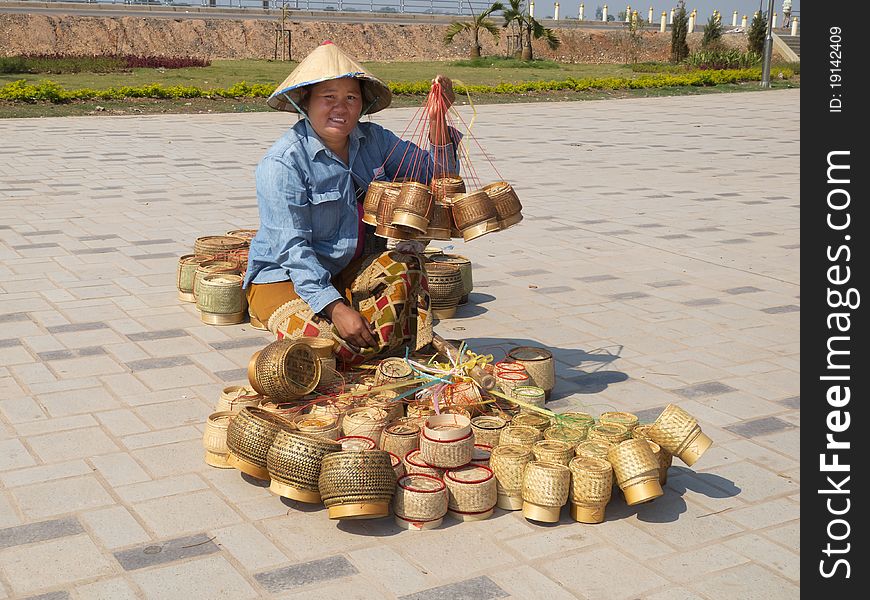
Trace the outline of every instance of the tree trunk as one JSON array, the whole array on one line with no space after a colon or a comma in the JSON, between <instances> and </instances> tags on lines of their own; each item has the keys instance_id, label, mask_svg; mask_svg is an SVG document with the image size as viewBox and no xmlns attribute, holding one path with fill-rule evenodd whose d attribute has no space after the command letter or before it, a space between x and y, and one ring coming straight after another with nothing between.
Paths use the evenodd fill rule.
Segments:
<instances>
[{"instance_id":1,"label":"tree trunk","mask_svg":"<svg viewBox=\"0 0 870 600\"><path fill-rule=\"evenodd\" d=\"M522 60L527 61L533 60L532 39L532 31L531 26L527 26L525 44L523 47L522 56Z\"/></svg>"},{"instance_id":2,"label":"tree trunk","mask_svg":"<svg viewBox=\"0 0 870 600\"><path fill-rule=\"evenodd\" d=\"M471 58L479 58L481 55L481 51L480 53L481 47L479 41L479 32L475 29L473 32L473 44L471 50Z\"/></svg>"}]
</instances>

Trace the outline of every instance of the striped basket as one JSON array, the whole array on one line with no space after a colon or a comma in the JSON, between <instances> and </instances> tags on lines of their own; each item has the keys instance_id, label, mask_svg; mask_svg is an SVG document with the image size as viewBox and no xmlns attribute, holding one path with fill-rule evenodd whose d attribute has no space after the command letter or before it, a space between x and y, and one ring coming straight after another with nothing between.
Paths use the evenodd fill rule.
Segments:
<instances>
[{"instance_id":1,"label":"striped basket","mask_svg":"<svg viewBox=\"0 0 870 600\"><path fill-rule=\"evenodd\" d=\"M483 190L490 198L496 210L500 228L503 230L508 228L521 222L523 218L521 212L522 206L516 193L510 184L504 181L500 181L484 186Z\"/></svg>"},{"instance_id":2,"label":"striped basket","mask_svg":"<svg viewBox=\"0 0 870 600\"><path fill-rule=\"evenodd\" d=\"M443 478L446 469L435 467L425 462L420 455L419 449L410 451L404 458L405 468L407 474L423 474L432 476L439 479Z\"/></svg>"},{"instance_id":3,"label":"striped basket","mask_svg":"<svg viewBox=\"0 0 870 600\"><path fill-rule=\"evenodd\" d=\"M462 294L459 300L460 305L468 303L470 293L473 291L472 262L467 258L460 255L443 253L430 257L433 262L453 265L459 268L462 282Z\"/></svg>"}]
</instances>

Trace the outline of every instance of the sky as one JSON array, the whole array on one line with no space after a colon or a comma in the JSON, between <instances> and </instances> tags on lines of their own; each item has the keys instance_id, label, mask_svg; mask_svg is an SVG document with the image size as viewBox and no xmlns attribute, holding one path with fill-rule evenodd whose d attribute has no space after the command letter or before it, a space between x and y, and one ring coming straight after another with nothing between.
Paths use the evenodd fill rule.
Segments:
<instances>
[{"instance_id":1,"label":"sky","mask_svg":"<svg viewBox=\"0 0 870 600\"><path fill-rule=\"evenodd\" d=\"M768 6L768 0L685 0L687 11L698 10L699 20L706 21L715 9L720 11L726 24L730 24L733 11L738 10L738 25L743 15L747 16L751 22L752 15L762 7L762 11L766 11ZM583 0L586 13L594 15L595 7L607 4L610 14L614 14L624 11L627 6L632 6L632 10L638 10L640 15L646 15L650 6L654 8L654 15L660 16L663 11L669 13L671 8L675 8L676 0L603 0ZM575 11L579 6L581 0L560 0L560 9L564 15L565 7L573 6ZM774 0L774 10L779 16L781 23L782 7L782 0ZM792 0L792 12L800 11L800 0ZM536 4L549 5L550 0L536 0Z\"/></svg>"}]
</instances>

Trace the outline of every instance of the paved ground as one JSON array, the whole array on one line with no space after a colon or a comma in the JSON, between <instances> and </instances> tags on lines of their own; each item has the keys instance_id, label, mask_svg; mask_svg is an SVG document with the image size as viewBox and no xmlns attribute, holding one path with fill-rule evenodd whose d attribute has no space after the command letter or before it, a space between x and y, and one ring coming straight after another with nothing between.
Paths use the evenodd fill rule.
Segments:
<instances>
[{"instance_id":1,"label":"paved ground","mask_svg":"<svg viewBox=\"0 0 870 600\"><path fill-rule=\"evenodd\" d=\"M248 357L270 339L247 326L212 327L201 324L193 307L175 299L175 264L198 236L258 225L252 178L254 164L289 121L284 114L0 120L0 556L0 598L256 598L464 598L707 599L796 598L799 592L799 125L799 90L622 101L480 107L473 130L503 176L516 185L525 206L523 225L456 247L474 261L475 292L459 318L438 325L444 337L466 337L474 348L501 354L514 342L547 345L557 355L559 377L551 407L631 410L649 420L672 401L696 415L715 444L692 469L674 464L663 498L633 509L616 497L602 525L561 524L541 527L507 511L480 523L451 522L434 532L401 532L388 520L335 524L322 509L299 508L229 470L212 469L202 462L201 429L223 386L242 380ZM400 132L413 116L413 110L394 110L377 118ZM477 173L486 183L496 175L472 145Z\"/></svg>"}]
</instances>

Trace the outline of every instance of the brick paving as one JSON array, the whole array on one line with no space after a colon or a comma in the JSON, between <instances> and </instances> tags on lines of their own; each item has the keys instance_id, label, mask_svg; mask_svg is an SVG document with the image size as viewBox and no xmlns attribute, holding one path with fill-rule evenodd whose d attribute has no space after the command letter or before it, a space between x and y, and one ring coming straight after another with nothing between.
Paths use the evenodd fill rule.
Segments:
<instances>
[{"instance_id":1,"label":"brick paving","mask_svg":"<svg viewBox=\"0 0 870 600\"><path fill-rule=\"evenodd\" d=\"M293 119L279 113L0 120L0 563L0 598L408 598L413 600L515 598L651 599L792 598L799 594L799 127L800 91L784 91L576 103L478 106L473 132L503 177L514 184L525 206L522 225L454 248L473 260L475 285L470 304L436 328L445 338L465 338L474 349L502 355L512 344L547 345L557 358L557 384L549 406L557 410L629 410L650 421L671 401L695 415L715 444L692 469L675 460L663 497L650 504L628 508L618 493L600 526L574 524L565 511L559 526L540 526L500 509L489 521L463 523L447 520L440 530L401 532L388 520L335 523L321 510L282 500L233 470L212 469L202 461L202 428L223 386L243 380L247 359L270 338L246 325L217 327L201 324L194 308L175 299L176 258L189 252L195 237L258 226L252 173L257 160ZM400 109L376 115L376 120L400 132L414 119L414 110ZM472 144L473 162L484 184L498 175Z\"/></svg>"}]
</instances>

